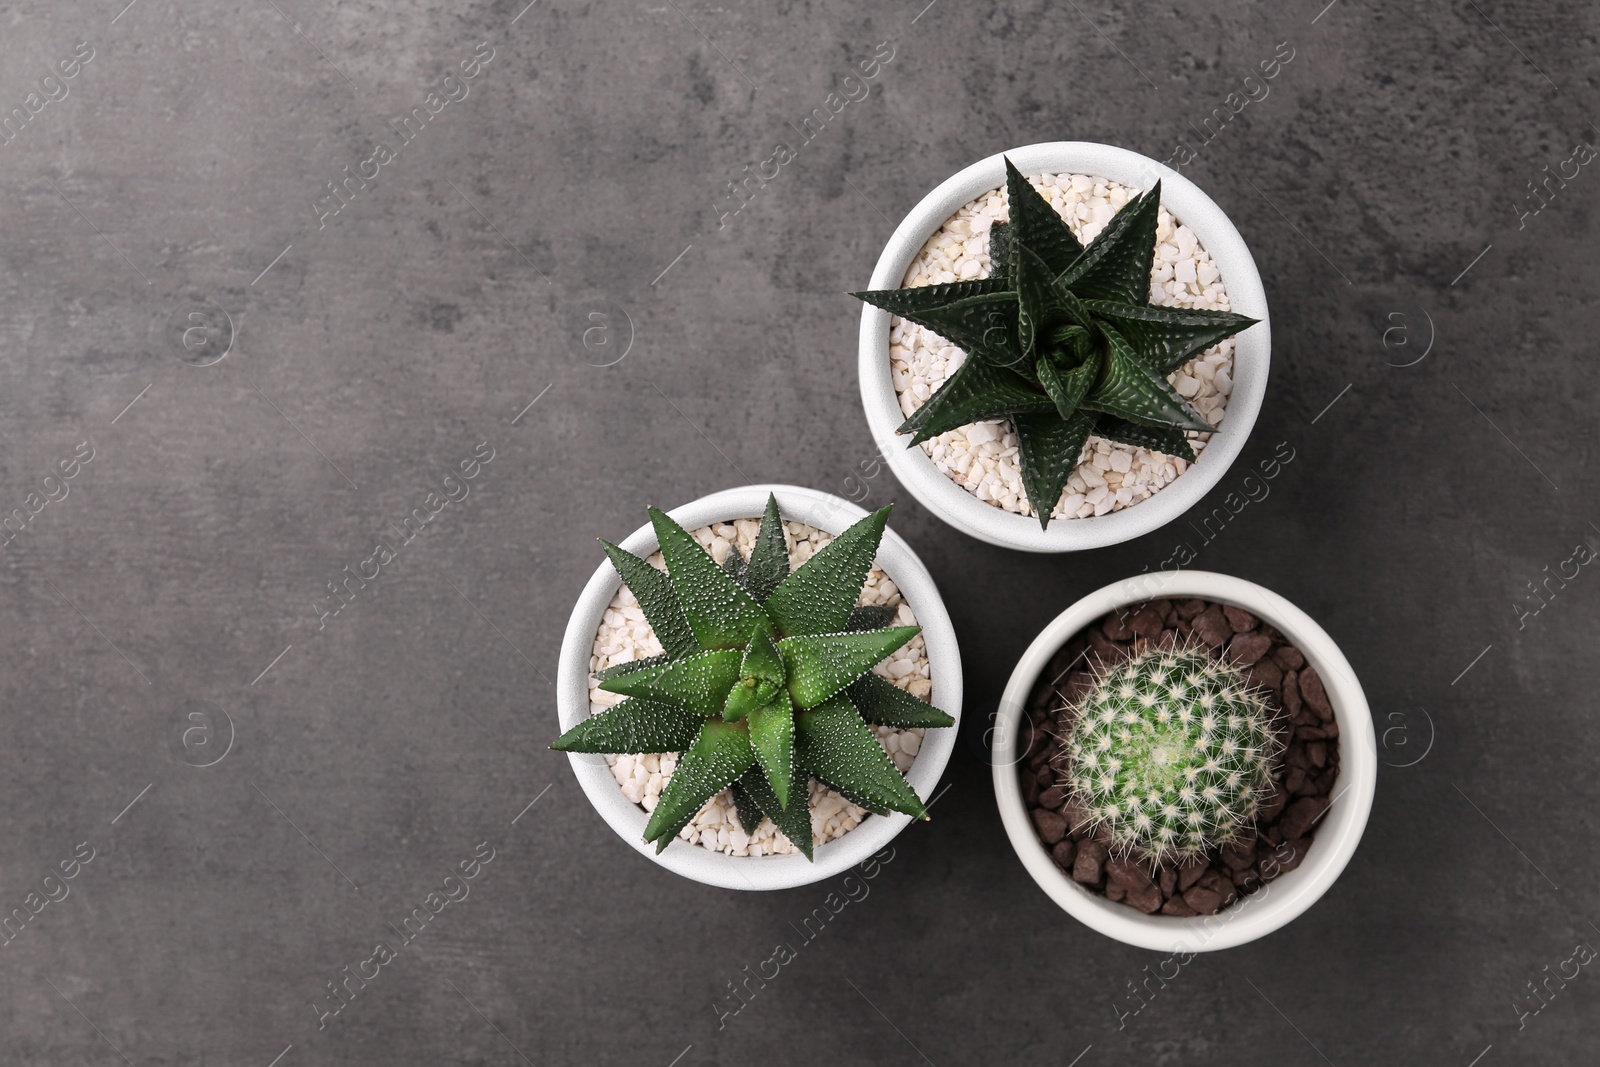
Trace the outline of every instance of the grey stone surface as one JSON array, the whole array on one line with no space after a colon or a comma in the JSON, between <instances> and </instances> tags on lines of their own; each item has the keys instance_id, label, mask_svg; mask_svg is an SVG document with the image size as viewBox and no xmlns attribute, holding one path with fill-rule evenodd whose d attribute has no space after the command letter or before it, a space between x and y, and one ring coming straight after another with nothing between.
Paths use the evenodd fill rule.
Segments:
<instances>
[{"instance_id":1,"label":"grey stone surface","mask_svg":"<svg viewBox=\"0 0 1600 1067\"><path fill-rule=\"evenodd\" d=\"M1529 994L1596 932L1594 640L1600 581L1584 568L1534 615L1515 608L1595 530L1596 175L1574 163L1538 213L1529 188L1594 137L1595 18L1582 3L1245 4L666 3L212 3L0 3L0 114L37 108L0 153L0 516L22 507L83 441L94 456L2 549L0 911L43 905L0 950L0 1061L31 1064L1104 1063L1576 1063L1591 1056L1599 992L1582 970L1541 1004ZM1238 221L1266 278L1277 340L1269 398L1240 466L1202 507L1209 511L1282 441L1297 458L1207 545L1185 523L1107 551L1034 558L976 544L933 520L883 474L866 484L935 573L954 609L968 674L967 727L934 821L904 833L870 889L719 1030L716 1005L832 887L757 896L704 889L653 867L615 839L547 744L557 729L549 684L569 603L600 558L592 539L632 531L648 502L671 506L727 485L779 479L837 491L870 451L853 372L858 288L898 218L933 184L988 152L1060 137L1104 140L1168 159L1183 139L1200 154L1185 170ZM1001 834L979 741L1009 667L1040 626L1084 591L1159 563L1186 537L1204 566L1268 584L1324 622L1362 675L1389 747L1371 823L1353 863L1321 904L1267 941L1190 962L1135 1015L1127 987L1164 958L1111 943L1064 916L1028 880ZM322 1030L313 1004L483 841L496 851L478 879ZM320 627L314 604L482 441L493 461L352 603ZM765 157L882 41L894 57L739 213L718 221L728 182ZM403 146L391 127L483 42L494 57ZM1283 42L1294 58L1206 144L1198 130ZM399 150L335 217L315 205L382 140ZM44 877L83 842L94 856L49 904ZM70 81L38 82L82 42L94 53ZM609 313L610 348L583 348L590 311Z\"/></svg>"}]
</instances>

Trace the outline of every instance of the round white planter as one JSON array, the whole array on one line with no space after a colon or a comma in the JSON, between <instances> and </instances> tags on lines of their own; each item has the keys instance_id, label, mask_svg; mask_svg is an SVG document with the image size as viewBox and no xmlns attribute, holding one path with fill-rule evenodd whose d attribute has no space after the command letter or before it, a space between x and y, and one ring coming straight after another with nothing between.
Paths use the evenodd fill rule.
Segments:
<instances>
[{"instance_id":1,"label":"round white planter","mask_svg":"<svg viewBox=\"0 0 1600 1067\"><path fill-rule=\"evenodd\" d=\"M1264 936L1302 914L1331 886L1353 855L1370 813L1377 778L1377 753L1367 700L1349 664L1329 635L1306 614L1279 595L1246 580L1210 572L1180 571L1139 577L1109 585L1075 603L1051 622L1028 647L1008 681L994 728L993 775L998 805L1007 835L1030 875L1066 912L1105 935L1135 946L1158 951L1210 951L1240 945ZM1028 754L1018 751L1019 729L1025 725L1027 700L1041 671L1059 648L1095 620L1126 605L1159 598L1198 598L1240 606L1280 630L1322 677L1339 729L1339 769L1333 803L1317 827L1313 842L1300 866L1275 878L1216 915L1186 918L1146 914L1086 890L1060 870L1036 836L1017 777L1015 764Z\"/></svg>"},{"instance_id":2,"label":"round white planter","mask_svg":"<svg viewBox=\"0 0 1600 1067\"><path fill-rule=\"evenodd\" d=\"M901 288L907 270L928 239L962 206L978 196L1005 184L1004 157L1009 157L1023 174L1079 173L1106 178L1140 190L1162 181L1162 204L1192 230L1219 270L1234 311L1260 320L1235 338L1232 392L1221 428L1213 435L1200 459L1176 480L1137 505L1092 518L1056 518L1042 531L1036 518L1012 513L980 500L940 471L925 452L894 432L903 419L891 376L889 349L890 313L865 305L859 341L859 372L863 401L873 438L900 482L929 510L965 533L992 544L1033 552L1061 552L1103 547L1143 535L1179 517L1216 485L1243 448L1265 396L1271 345L1267 305L1260 277L1245 241L1221 209L1192 182L1153 159L1125 149L1091 142L1046 142L987 157L958 172L925 196L895 230L875 267L868 289Z\"/></svg>"},{"instance_id":3,"label":"round white planter","mask_svg":"<svg viewBox=\"0 0 1600 1067\"><path fill-rule=\"evenodd\" d=\"M905 814L874 815L844 835L817 847L812 862L800 854L738 858L677 840L661 853L643 839L648 814L624 796L601 755L569 753L573 770L591 803L622 840L661 866L699 882L724 888L769 890L796 887L828 878L859 864L886 845L913 820ZM961 666L954 630L932 577L911 548L891 527L883 533L876 564L895 582L921 627L931 671L933 704L958 720L963 689ZM670 511L672 517L689 530L732 519L761 516L770 492L776 495L783 518L838 534L868 513L852 503L810 489L784 485L756 485L720 491ZM604 612L622 582L609 562L602 562L578 597L564 635L558 669L557 701L561 732L570 729L589 715L589 676L594 637ZM921 798L930 798L956 744L957 727L928 730L906 780ZM660 547L648 522L620 543L623 549L646 557Z\"/></svg>"}]
</instances>

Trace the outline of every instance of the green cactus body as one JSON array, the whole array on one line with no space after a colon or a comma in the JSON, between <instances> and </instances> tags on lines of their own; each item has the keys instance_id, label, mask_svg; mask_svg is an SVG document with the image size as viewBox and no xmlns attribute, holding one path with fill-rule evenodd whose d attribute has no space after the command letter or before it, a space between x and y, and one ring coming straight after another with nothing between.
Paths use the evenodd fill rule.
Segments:
<instances>
[{"instance_id":1,"label":"green cactus body","mask_svg":"<svg viewBox=\"0 0 1600 1067\"><path fill-rule=\"evenodd\" d=\"M1174 649L1151 647L1102 670L1092 689L1076 704L1076 718L1064 747L1067 775L1063 785L1082 805L1091 821L1108 829L1112 848L1157 863L1188 861L1227 844L1253 824L1258 807L1271 789L1272 763L1284 743L1262 691L1252 688L1237 668L1195 647Z\"/></svg>"}]
</instances>

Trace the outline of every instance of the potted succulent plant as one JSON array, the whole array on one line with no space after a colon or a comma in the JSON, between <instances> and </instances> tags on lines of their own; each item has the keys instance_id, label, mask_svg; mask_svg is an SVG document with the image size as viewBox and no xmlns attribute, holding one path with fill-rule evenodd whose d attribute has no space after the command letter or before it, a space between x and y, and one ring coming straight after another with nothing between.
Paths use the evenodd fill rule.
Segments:
<instances>
[{"instance_id":1,"label":"potted succulent plant","mask_svg":"<svg viewBox=\"0 0 1600 1067\"><path fill-rule=\"evenodd\" d=\"M993 732L994 784L1006 833L1029 873L1064 910L1104 934L1134 945L1162 951L1203 951L1230 947L1261 937L1303 913L1331 886L1354 852L1370 811L1376 780L1376 746L1368 706L1350 666L1326 632L1288 601L1251 582L1208 572L1172 572L1108 586L1070 606L1033 641L1010 677Z\"/></svg>"},{"instance_id":2,"label":"potted succulent plant","mask_svg":"<svg viewBox=\"0 0 1600 1067\"><path fill-rule=\"evenodd\" d=\"M931 192L898 227L873 272L861 328L860 369L863 399L874 438L901 482L940 518L987 542L1033 551L1064 551L1112 544L1147 532L1179 515L1216 483L1243 446L1264 395L1270 347L1264 292L1245 242L1218 207L1188 180L1138 153L1084 142L1056 142L1018 149L969 166Z\"/></svg>"},{"instance_id":3,"label":"potted succulent plant","mask_svg":"<svg viewBox=\"0 0 1600 1067\"><path fill-rule=\"evenodd\" d=\"M558 682L562 734L552 746L568 753L589 798L621 836L661 864L694 879L731 888L782 888L825 878L866 858L918 816L950 753L962 688L953 630L930 577L907 545L886 527L889 507L869 515L842 500L790 486L731 489L667 513L651 508L650 523L620 545L604 544L608 560L590 581L568 624ZM664 570L647 561L657 551Z\"/></svg>"}]
</instances>

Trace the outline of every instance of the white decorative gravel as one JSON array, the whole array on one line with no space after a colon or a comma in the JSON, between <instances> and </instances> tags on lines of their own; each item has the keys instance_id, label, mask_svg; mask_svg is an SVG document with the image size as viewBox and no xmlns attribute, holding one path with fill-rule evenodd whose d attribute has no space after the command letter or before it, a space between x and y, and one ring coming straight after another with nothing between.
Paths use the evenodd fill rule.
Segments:
<instances>
[{"instance_id":1,"label":"white decorative gravel","mask_svg":"<svg viewBox=\"0 0 1600 1067\"><path fill-rule=\"evenodd\" d=\"M1175 480L1189 466L1183 459L1090 437L1083 457L1051 513L1058 518L1086 518L1133 506ZM948 477L983 501L1021 515L1035 514L1022 488L1016 435L1008 419L969 424L935 437L921 446ZM905 288L989 276L988 231L993 222L1008 220L1008 198L1003 186L964 205L931 237L905 274ZM1217 267L1190 230L1160 208L1151 295L1153 304L1194 309L1231 310ZM966 353L923 327L893 316L890 337L891 370L902 412L909 417L962 364ZM1030 176L1029 182L1048 199L1085 246L1138 190L1085 175ZM1215 427L1221 425L1232 386L1233 339L1229 338L1204 351L1169 378L1179 393ZM1210 433L1185 431L1199 461Z\"/></svg>"},{"instance_id":2,"label":"white decorative gravel","mask_svg":"<svg viewBox=\"0 0 1600 1067\"><path fill-rule=\"evenodd\" d=\"M590 713L594 715L620 702L624 697L600 690L592 675L613 665L659 654L664 651L631 591L624 584L610 603L596 632L591 660ZM747 835L739 824L730 790L725 790L711 799L677 836L708 849L740 857L795 853L798 849L765 817L753 835ZM676 765L677 753L605 756L625 797L652 812ZM835 839L860 824L870 813L812 780L810 800L814 846ZM923 700L930 698L932 683L924 639L919 635L874 668L875 673ZM719 563L735 548L748 559L760 527L760 519L742 519L691 531ZM899 607L892 625L916 625L915 617L894 583L876 566L867 577L859 603ZM921 745L922 729L873 728L899 771L908 772ZM833 535L801 523L784 522L792 569L800 565L833 539ZM650 564L666 570L659 551L648 558Z\"/></svg>"}]
</instances>

